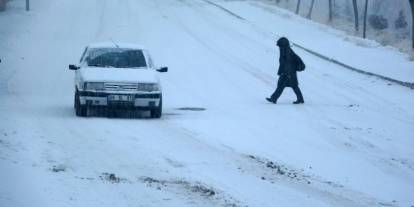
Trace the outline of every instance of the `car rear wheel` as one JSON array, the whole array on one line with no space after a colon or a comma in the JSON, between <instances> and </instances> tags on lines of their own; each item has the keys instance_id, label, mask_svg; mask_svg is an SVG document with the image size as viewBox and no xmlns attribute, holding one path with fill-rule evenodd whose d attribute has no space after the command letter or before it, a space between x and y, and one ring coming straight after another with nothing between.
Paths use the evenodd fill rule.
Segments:
<instances>
[{"instance_id":1,"label":"car rear wheel","mask_svg":"<svg viewBox=\"0 0 414 207\"><path fill-rule=\"evenodd\" d=\"M151 110L151 118L161 118L162 114L162 99L161 97L159 104L159 106L155 109Z\"/></svg>"},{"instance_id":2,"label":"car rear wheel","mask_svg":"<svg viewBox=\"0 0 414 207\"><path fill-rule=\"evenodd\" d=\"M76 116L82 117L86 117L87 115L87 110L86 106L82 106L80 103L80 100L78 91L76 91L75 94L75 101L74 101Z\"/></svg>"}]
</instances>

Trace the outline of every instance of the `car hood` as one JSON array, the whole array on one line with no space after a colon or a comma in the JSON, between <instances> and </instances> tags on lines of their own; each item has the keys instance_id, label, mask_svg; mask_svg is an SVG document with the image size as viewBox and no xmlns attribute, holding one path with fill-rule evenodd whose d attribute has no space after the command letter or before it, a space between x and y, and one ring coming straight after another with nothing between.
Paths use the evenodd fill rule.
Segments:
<instances>
[{"instance_id":1,"label":"car hood","mask_svg":"<svg viewBox=\"0 0 414 207\"><path fill-rule=\"evenodd\" d=\"M159 77L156 71L152 69L136 69L114 68L110 68L90 67L86 67L79 70L81 77L84 82L117 82L150 83L159 83Z\"/></svg>"}]
</instances>

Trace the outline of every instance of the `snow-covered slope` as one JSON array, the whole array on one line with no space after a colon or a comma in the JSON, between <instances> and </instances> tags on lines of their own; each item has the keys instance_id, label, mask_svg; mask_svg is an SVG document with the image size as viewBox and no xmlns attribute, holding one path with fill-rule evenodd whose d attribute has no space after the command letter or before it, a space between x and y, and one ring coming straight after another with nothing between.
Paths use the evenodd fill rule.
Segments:
<instances>
[{"instance_id":1,"label":"snow-covered slope","mask_svg":"<svg viewBox=\"0 0 414 207\"><path fill-rule=\"evenodd\" d=\"M395 48L389 47L385 47L374 41L368 40L353 36L348 36L343 32L332 29L328 26L319 24L298 16L290 12L271 5L253 1L242 2L238 1L224 3L219 1L219 5L228 10L236 13L248 21L253 23L257 29L265 32L271 32L270 35L287 36L294 42L306 48L333 59L347 64L358 69L388 77L405 82L414 83L414 71L413 62L409 60L409 55L400 52Z\"/></svg>"},{"instance_id":2,"label":"snow-covered slope","mask_svg":"<svg viewBox=\"0 0 414 207\"><path fill-rule=\"evenodd\" d=\"M0 14L0 120L0 206L237 206L414 206L414 156L412 135L414 131L414 92L410 89L342 69L295 48L308 66L299 76L306 103L300 106L292 105L294 94L288 89L276 105L266 103L265 99L275 88L278 51L272 34L283 35L298 24L297 20L267 13L268 19L261 19L261 13L248 13L258 8L248 2L216 1L249 21L245 21L203 0L64 0L58 1L40 0L32 3L33 11L24 14L22 1L12 1L8 11ZM73 72L67 69L68 64L77 62L84 46L92 42L106 41L110 40L143 44L150 50L157 64L169 66L170 72L162 75L164 94L164 115L160 120L142 118L132 119L127 117L113 118L97 117L75 118L73 107ZM315 50L328 48L324 39L316 37L324 34L333 44L332 55L347 53L351 58L358 47L310 23L300 22L309 34L298 33L291 37ZM384 62L401 62L399 53L384 58ZM381 54L382 48L369 48L375 53Z\"/></svg>"}]
</instances>

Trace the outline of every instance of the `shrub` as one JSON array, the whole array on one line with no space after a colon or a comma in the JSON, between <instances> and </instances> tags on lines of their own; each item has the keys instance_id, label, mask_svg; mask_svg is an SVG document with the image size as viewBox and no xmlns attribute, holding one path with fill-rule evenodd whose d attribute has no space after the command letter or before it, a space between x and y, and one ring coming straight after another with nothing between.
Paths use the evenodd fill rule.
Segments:
<instances>
[{"instance_id":1,"label":"shrub","mask_svg":"<svg viewBox=\"0 0 414 207\"><path fill-rule=\"evenodd\" d=\"M388 20L382 16L380 15L370 15L368 21L371 27L377 30L383 30L388 28Z\"/></svg>"},{"instance_id":2,"label":"shrub","mask_svg":"<svg viewBox=\"0 0 414 207\"><path fill-rule=\"evenodd\" d=\"M399 13L399 17L398 18L395 22L395 28L398 29L403 29L407 27L408 26L408 22L407 24L405 13L401 10Z\"/></svg>"}]
</instances>

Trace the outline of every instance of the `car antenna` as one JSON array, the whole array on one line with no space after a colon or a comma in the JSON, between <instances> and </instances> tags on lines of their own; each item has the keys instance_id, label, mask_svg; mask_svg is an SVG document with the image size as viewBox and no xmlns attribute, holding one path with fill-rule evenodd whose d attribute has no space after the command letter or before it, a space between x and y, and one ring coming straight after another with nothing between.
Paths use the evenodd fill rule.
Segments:
<instances>
[{"instance_id":1,"label":"car antenna","mask_svg":"<svg viewBox=\"0 0 414 207\"><path fill-rule=\"evenodd\" d=\"M110 39L114 45L118 48L119 48L119 45L114 42L112 38Z\"/></svg>"}]
</instances>

